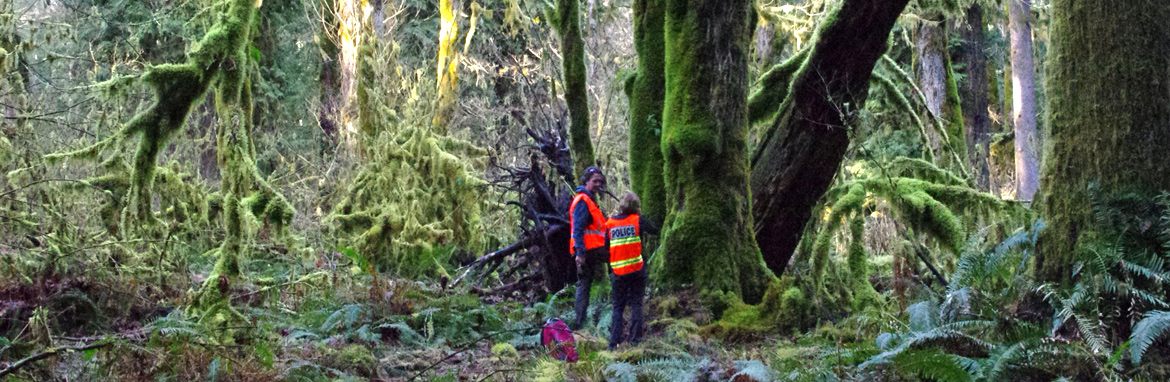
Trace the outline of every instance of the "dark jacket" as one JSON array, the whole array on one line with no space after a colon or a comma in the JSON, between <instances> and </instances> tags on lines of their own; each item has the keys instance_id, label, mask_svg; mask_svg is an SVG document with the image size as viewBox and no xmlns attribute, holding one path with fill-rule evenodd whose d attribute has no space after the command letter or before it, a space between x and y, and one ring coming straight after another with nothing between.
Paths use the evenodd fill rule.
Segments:
<instances>
[{"instance_id":1,"label":"dark jacket","mask_svg":"<svg viewBox=\"0 0 1170 382\"><path fill-rule=\"evenodd\" d=\"M659 227L655 226L654 223L645 218L643 215L639 215L639 223L640 233L642 236L649 235L654 235L656 236L660 234ZM610 218L616 220L622 219L627 217L629 215L623 213Z\"/></svg>"},{"instance_id":2,"label":"dark jacket","mask_svg":"<svg viewBox=\"0 0 1170 382\"><path fill-rule=\"evenodd\" d=\"M578 203L573 211L571 211L572 227L571 237L573 238L577 256L585 256L584 230L590 226L593 222L592 216L589 212L588 207L585 203ZM588 191L584 186L578 186L575 193L584 193L596 203L596 199L593 194Z\"/></svg>"}]
</instances>

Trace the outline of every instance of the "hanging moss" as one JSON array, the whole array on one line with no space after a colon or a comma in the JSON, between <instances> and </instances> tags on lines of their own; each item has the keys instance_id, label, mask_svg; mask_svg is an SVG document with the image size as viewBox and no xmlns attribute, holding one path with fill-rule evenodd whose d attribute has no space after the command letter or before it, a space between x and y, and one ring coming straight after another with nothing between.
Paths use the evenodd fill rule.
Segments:
<instances>
[{"instance_id":1,"label":"hanging moss","mask_svg":"<svg viewBox=\"0 0 1170 382\"><path fill-rule=\"evenodd\" d=\"M692 285L702 290L732 292L750 303L758 302L763 296L768 280L774 277L766 268L754 238L748 182L748 158L746 150L747 110L747 60L749 52L751 6L748 0L668 0L665 26L666 88L663 145L668 211L663 234L662 265L653 278L669 286Z\"/></svg>"},{"instance_id":2,"label":"hanging moss","mask_svg":"<svg viewBox=\"0 0 1170 382\"><path fill-rule=\"evenodd\" d=\"M635 45L638 55L637 73L626 82L626 91L630 106L629 163L632 190L642 199L642 214L661 224L666 214L664 181L662 172L664 164L661 147L662 118L665 88L664 33L663 29L665 0L635 0L634 5L634 21Z\"/></svg>"},{"instance_id":3,"label":"hanging moss","mask_svg":"<svg viewBox=\"0 0 1170 382\"><path fill-rule=\"evenodd\" d=\"M869 279L868 257L865 248L864 232L865 228L865 215L858 213L850 221L850 242L848 250L847 261L851 279L849 284L852 289L852 303L854 312L859 311L872 306L879 307L884 305L884 301L874 288Z\"/></svg>"},{"instance_id":4,"label":"hanging moss","mask_svg":"<svg viewBox=\"0 0 1170 382\"><path fill-rule=\"evenodd\" d=\"M584 45L580 28L579 0L556 0L557 28L560 38L563 71L564 95L570 116L569 137L570 148L574 163L575 177L580 178L585 168L594 165L594 151L590 136L590 118L588 100Z\"/></svg>"},{"instance_id":5,"label":"hanging moss","mask_svg":"<svg viewBox=\"0 0 1170 382\"><path fill-rule=\"evenodd\" d=\"M350 237L358 252L372 259L380 270L407 276L440 275L454 247L471 253L485 250L486 237L481 215L484 204L485 182L473 175L476 171L466 158L482 157L486 152L466 142L437 134L428 127L397 126L393 129L385 129L368 148L367 160L346 190L345 197L335 208L329 219L341 235Z\"/></svg>"}]
</instances>

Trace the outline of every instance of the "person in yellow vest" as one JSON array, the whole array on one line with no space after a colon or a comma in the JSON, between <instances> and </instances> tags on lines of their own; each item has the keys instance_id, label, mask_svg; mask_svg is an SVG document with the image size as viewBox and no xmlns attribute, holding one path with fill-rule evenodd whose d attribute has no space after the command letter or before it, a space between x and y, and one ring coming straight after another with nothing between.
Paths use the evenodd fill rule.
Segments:
<instances>
[{"instance_id":1,"label":"person in yellow vest","mask_svg":"<svg viewBox=\"0 0 1170 382\"><path fill-rule=\"evenodd\" d=\"M575 196L570 204L570 252L575 258L578 278L574 304L576 319L572 330L579 330L585 325L593 279L601 277L608 255L605 240L605 230L604 226L606 219L596 202L598 193L603 191L607 179L598 167L589 166L582 175L582 186L577 187ZM595 313L595 323L600 315Z\"/></svg>"},{"instance_id":2,"label":"person in yellow vest","mask_svg":"<svg viewBox=\"0 0 1170 382\"><path fill-rule=\"evenodd\" d=\"M643 305L647 277L643 259L642 237L647 234L658 235L658 228L640 215L640 200L634 193L627 193L622 199L619 205L619 214L607 220L606 224L609 252L609 264L612 271L611 277L613 307L609 345L610 351L625 340L634 343L640 342L644 318ZM630 309L629 336L624 336L625 323L624 310Z\"/></svg>"}]
</instances>

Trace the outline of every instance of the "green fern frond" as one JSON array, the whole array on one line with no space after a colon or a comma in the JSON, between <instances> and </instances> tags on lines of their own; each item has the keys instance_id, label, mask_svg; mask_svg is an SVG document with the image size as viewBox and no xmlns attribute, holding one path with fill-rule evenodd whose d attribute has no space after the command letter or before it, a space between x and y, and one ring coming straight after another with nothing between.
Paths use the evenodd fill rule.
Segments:
<instances>
[{"instance_id":1,"label":"green fern frond","mask_svg":"<svg viewBox=\"0 0 1170 382\"><path fill-rule=\"evenodd\" d=\"M1130 356L1135 364L1140 364L1142 357L1151 344L1163 334L1170 325L1170 312L1164 311L1151 311L1146 313L1145 317L1135 326L1133 332L1130 337Z\"/></svg>"},{"instance_id":2,"label":"green fern frond","mask_svg":"<svg viewBox=\"0 0 1170 382\"><path fill-rule=\"evenodd\" d=\"M971 381L975 378L968 370L968 362L963 361L961 357L942 353L936 350L916 350L902 353L893 358L893 364L899 373L918 376L941 382L964 382Z\"/></svg>"}]
</instances>

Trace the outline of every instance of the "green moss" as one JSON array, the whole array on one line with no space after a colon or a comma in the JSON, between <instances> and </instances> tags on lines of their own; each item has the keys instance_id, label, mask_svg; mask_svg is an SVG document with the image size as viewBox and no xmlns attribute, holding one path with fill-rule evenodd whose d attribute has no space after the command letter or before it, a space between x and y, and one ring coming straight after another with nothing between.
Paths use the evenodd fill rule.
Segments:
<instances>
[{"instance_id":1,"label":"green moss","mask_svg":"<svg viewBox=\"0 0 1170 382\"><path fill-rule=\"evenodd\" d=\"M745 0L737 0L729 3L715 0L693 2L671 0L666 2L665 45L666 93L664 107L663 154L665 158L665 188L667 192L668 213L664 226L660 268L654 268L655 279L670 287L694 286L701 290L724 291L741 296L748 302L760 302L771 273L766 268L754 238L748 179L749 166L746 143L747 116L746 101L750 3ZM711 30L721 30L722 36L710 36Z\"/></svg>"},{"instance_id":2,"label":"green moss","mask_svg":"<svg viewBox=\"0 0 1170 382\"><path fill-rule=\"evenodd\" d=\"M362 376L371 377L375 375L377 365L377 361L370 349L365 346L357 344L351 344L342 349L337 355L335 361L339 369L353 371Z\"/></svg>"},{"instance_id":3,"label":"green moss","mask_svg":"<svg viewBox=\"0 0 1170 382\"><path fill-rule=\"evenodd\" d=\"M564 87L564 95L570 116L569 137L571 154L574 161L575 178L579 179L586 167L594 165L594 153L590 135L590 119L588 101L584 45L580 29L579 0L556 0L557 28L560 38Z\"/></svg>"},{"instance_id":4,"label":"green moss","mask_svg":"<svg viewBox=\"0 0 1170 382\"><path fill-rule=\"evenodd\" d=\"M756 124L772 121L776 117L781 105L787 97L792 80L797 70L801 68L807 59L811 49L805 49L798 52L784 62L771 67L757 80L756 89L749 97L748 102L749 123Z\"/></svg>"},{"instance_id":5,"label":"green moss","mask_svg":"<svg viewBox=\"0 0 1170 382\"><path fill-rule=\"evenodd\" d=\"M630 106L629 164L632 190L641 197L643 215L658 223L662 222L666 214L666 200L663 175L664 160L662 155L661 142L663 107L665 92L664 10L665 0L635 0L634 5L634 18L635 48L638 54L638 66L636 74L626 81L626 91Z\"/></svg>"},{"instance_id":6,"label":"green moss","mask_svg":"<svg viewBox=\"0 0 1170 382\"><path fill-rule=\"evenodd\" d=\"M967 151L965 139L965 126L957 82L957 79L952 66L952 61L949 52L944 54L944 61L946 77L945 82L945 88L946 96L944 101L942 117L946 124L946 130L950 138L948 143L958 159L967 158ZM966 161L961 161L953 164L954 167L961 168L966 168Z\"/></svg>"},{"instance_id":7,"label":"green moss","mask_svg":"<svg viewBox=\"0 0 1170 382\"><path fill-rule=\"evenodd\" d=\"M861 214L857 214L850 222L850 228L851 240L849 246L847 258L848 265L851 276L851 280L853 311L858 312L869 306L881 306L884 302L869 281L868 257L864 247L865 242L864 238L865 220Z\"/></svg>"},{"instance_id":8,"label":"green moss","mask_svg":"<svg viewBox=\"0 0 1170 382\"><path fill-rule=\"evenodd\" d=\"M497 343L491 347L491 352L493 356L499 359L504 360L518 360L520 356L516 348L512 344L508 343Z\"/></svg>"}]
</instances>

